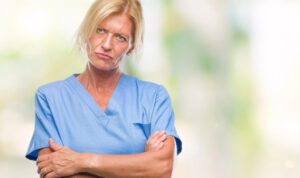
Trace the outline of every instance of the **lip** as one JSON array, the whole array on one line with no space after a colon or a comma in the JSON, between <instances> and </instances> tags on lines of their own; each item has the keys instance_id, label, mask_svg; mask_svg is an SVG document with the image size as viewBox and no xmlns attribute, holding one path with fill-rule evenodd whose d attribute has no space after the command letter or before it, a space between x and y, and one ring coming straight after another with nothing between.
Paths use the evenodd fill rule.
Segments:
<instances>
[{"instance_id":1,"label":"lip","mask_svg":"<svg viewBox=\"0 0 300 178\"><path fill-rule=\"evenodd\" d=\"M104 59L109 60L111 60L114 59L110 56L103 53L95 53L98 57Z\"/></svg>"}]
</instances>

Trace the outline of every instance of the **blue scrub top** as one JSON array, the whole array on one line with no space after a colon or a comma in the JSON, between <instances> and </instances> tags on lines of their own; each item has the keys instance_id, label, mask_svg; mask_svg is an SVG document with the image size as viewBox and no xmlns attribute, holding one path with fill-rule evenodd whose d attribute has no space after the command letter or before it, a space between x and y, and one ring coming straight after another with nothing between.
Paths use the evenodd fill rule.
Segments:
<instances>
[{"instance_id":1,"label":"blue scrub top","mask_svg":"<svg viewBox=\"0 0 300 178\"><path fill-rule=\"evenodd\" d=\"M174 124L174 115L169 94L163 86L148 82L142 81L134 77L123 74L122 75L113 93L104 113L89 93L75 77L79 74L74 74L64 80L53 82L40 87L36 92L35 99L35 127L33 135L25 157L31 160L36 160L38 155L36 151L42 148L49 147L48 141L50 137L57 143L65 146L77 152L86 152L100 154L135 154L144 152L145 143L150 135L156 131L166 130L167 134L175 137L177 148L177 155L182 151L181 141L177 134Z\"/></svg>"}]
</instances>

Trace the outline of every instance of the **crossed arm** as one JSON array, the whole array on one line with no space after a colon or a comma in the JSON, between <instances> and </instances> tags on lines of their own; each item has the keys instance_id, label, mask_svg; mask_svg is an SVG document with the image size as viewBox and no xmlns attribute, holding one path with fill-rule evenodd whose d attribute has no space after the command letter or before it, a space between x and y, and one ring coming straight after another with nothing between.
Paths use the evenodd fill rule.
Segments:
<instances>
[{"instance_id":1,"label":"crossed arm","mask_svg":"<svg viewBox=\"0 0 300 178\"><path fill-rule=\"evenodd\" d=\"M165 136L165 132L156 132L150 136L145 146L145 152L131 155L110 155L86 153L77 153L66 147L55 144L53 141L50 141L50 148L46 148L39 150L37 164L39 173L41 177L49 178L50 177L63 177L67 176L70 178L79 177L83 178L86 177L158 177L162 178L171 176L173 162L174 140L172 136Z\"/></svg>"}]
</instances>

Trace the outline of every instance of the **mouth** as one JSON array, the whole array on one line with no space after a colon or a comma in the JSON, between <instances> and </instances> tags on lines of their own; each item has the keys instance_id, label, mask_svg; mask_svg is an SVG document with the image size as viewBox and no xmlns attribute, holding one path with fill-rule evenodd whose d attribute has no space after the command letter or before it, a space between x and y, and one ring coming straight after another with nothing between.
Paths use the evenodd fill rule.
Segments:
<instances>
[{"instance_id":1,"label":"mouth","mask_svg":"<svg viewBox=\"0 0 300 178\"><path fill-rule=\"evenodd\" d=\"M113 58L110 56L103 53L95 53L99 58L108 60L112 60Z\"/></svg>"}]
</instances>

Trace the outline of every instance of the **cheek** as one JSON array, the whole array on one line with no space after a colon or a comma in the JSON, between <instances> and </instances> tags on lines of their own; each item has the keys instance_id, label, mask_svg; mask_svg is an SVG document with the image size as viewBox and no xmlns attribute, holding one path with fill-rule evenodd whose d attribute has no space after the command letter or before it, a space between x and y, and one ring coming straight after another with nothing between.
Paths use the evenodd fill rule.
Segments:
<instances>
[{"instance_id":1,"label":"cheek","mask_svg":"<svg viewBox=\"0 0 300 178\"><path fill-rule=\"evenodd\" d=\"M119 54L123 55L127 53L128 52L130 47L128 46L130 45L123 45L125 46L120 46L119 50L118 48Z\"/></svg>"},{"instance_id":2,"label":"cheek","mask_svg":"<svg viewBox=\"0 0 300 178\"><path fill-rule=\"evenodd\" d=\"M89 41L90 41L90 43L92 50L93 50L98 47L101 42L101 39L99 38L95 38L97 37L92 36Z\"/></svg>"},{"instance_id":3,"label":"cheek","mask_svg":"<svg viewBox=\"0 0 300 178\"><path fill-rule=\"evenodd\" d=\"M118 54L118 58L122 58L126 55L127 51L127 49L123 50L125 49L121 50L120 50Z\"/></svg>"}]
</instances>

